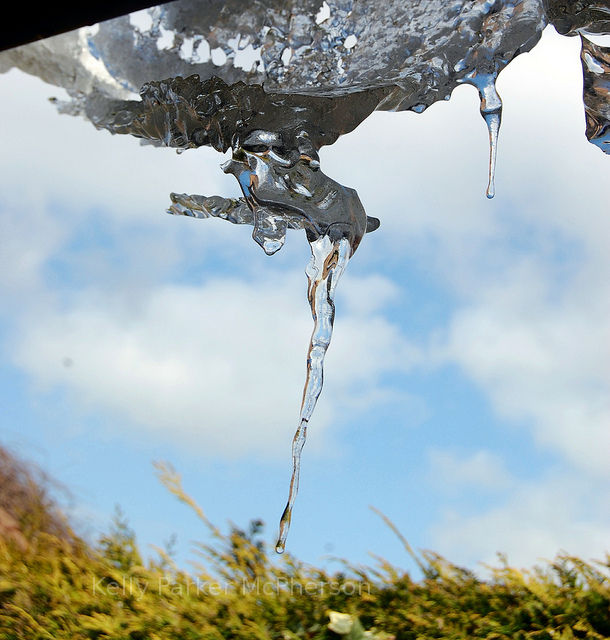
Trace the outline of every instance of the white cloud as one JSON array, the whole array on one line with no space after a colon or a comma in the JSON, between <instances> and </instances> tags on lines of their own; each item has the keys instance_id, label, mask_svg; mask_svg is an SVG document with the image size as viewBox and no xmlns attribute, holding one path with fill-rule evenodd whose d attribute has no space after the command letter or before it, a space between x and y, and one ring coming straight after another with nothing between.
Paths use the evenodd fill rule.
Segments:
<instances>
[{"instance_id":1,"label":"white cloud","mask_svg":"<svg viewBox=\"0 0 610 640\"><path fill-rule=\"evenodd\" d=\"M7 127L6 146L13 152L0 160L2 181L20 195L20 211L4 202L1 220L8 239L1 258L7 269L0 273L0 282L12 292L3 307L19 321L12 343L15 362L41 386L66 388L75 403L114 412L118 424L125 420L141 425L140 435L149 432L181 442L205 444L209 452L232 456L253 452L284 453L297 418L305 371L305 354L313 322L306 301L306 279L292 267L296 253L285 247L283 268L263 267L248 230L215 220L202 222L163 216L169 190L232 195L238 190L234 180L217 169L222 157L209 149L177 156L169 150L141 147L135 139L99 132L82 119L59 116L45 98L59 91L14 70L0 80L11 87L10 98L0 104L0 119L7 123L26 112L37 127ZM349 274L339 286L338 330L328 356L325 393L316 412L312 443L341 411L356 403L362 409L387 399L393 392L378 382L386 372L410 369L417 356L397 327L382 316L385 305L400 294L394 284L384 277L353 278ZM240 277L207 279L202 285L170 285L168 274L210 248L224 247L224 259L233 260ZM112 243L66 249L96 221L91 218L99 215ZM68 287L45 269L59 257L72 277L82 278L76 287ZM290 242L304 244L302 234L291 234ZM244 249L254 260L244 269Z\"/></svg>"},{"instance_id":2,"label":"white cloud","mask_svg":"<svg viewBox=\"0 0 610 640\"><path fill-rule=\"evenodd\" d=\"M258 281L212 278L200 286L156 286L136 305L122 306L117 299L100 297L99 292L85 292L66 308L42 308L22 319L15 345L15 363L43 386L65 386L76 402L117 413L117 422L124 418L140 425L140 431L187 446L195 444L206 452L232 457L254 452L274 455L279 449L284 453L296 422L304 377L306 349L312 322L305 302L303 276L292 272ZM344 315L332 362L327 365L327 377L335 380L315 414L314 440L335 419L337 403L349 405L353 387L379 388L379 377L386 372L412 367L411 350L395 327L376 312L360 308L360 316ZM369 296L371 310L378 306L374 293Z\"/></svg>"},{"instance_id":3,"label":"white cloud","mask_svg":"<svg viewBox=\"0 0 610 640\"><path fill-rule=\"evenodd\" d=\"M562 548L585 557L602 556L610 538L610 506L607 501L610 440L610 256L607 247L610 230L607 202L608 158L585 140L582 100L582 80L577 39L565 39L547 29L539 47L513 61L497 82L505 107L499 147L496 200L488 202L483 197L486 150L485 130L477 112L476 97L468 86L457 90L449 103L435 105L421 116L409 114L376 114L355 134L343 138L329 154L356 155L365 149L372 162L351 166L342 179L356 185L369 214L380 216L383 225L372 243L395 257L402 250L456 300L445 328L431 327L430 347L423 357L437 366L456 364L485 393L500 416L528 430L537 446L554 452L562 470L550 475L542 468L534 471L537 478L526 484L509 475L498 460L479 451L465 452L463 462L447 451L432 453L428 478L440 478L466 495L468 488L490 481L498 493L495 508L476 507L476 493L436 524L431 545L457 561L493 560L496 551L507 551L511 562L529 564ZM395 187L379 191L380 178L372 179L371 163ZM343 170L339 155L332 158L334 172ZM390 126L393 133L390 141L379 132Z\"/></svg>"},{"instance_id":4,"label":"white cloud","mask_svg":"<svg viewBox=\"0 0 610 640\"><path fill-rule=\"evenodd\" d=\"M0 236L2 240L2 249L0 253L0 291L3 291L5 303L8 295L22 305L32 303L31 294L42 287L41 276L42 267L50 256L54 255L65 239L67 230L60 225L49 213L46 204L40 200L34 204L30 198L18 198L17 194L7 194L0 214Z\"/></svg>"},{"instance_id":5,"label":"white cloud","mask_svg":"<svg viewBox=\"0 0 610 640\"><path fill-rule=\"evenodd\" d=\"M11 150L0 154L0 168L4 184L9 185L15 193L24 194L29 199L36 197L59 201L67 208L66 214L72 216L91 215L91 211L103 208L104 214L122 223L137 222L150 226L162 224L163 212L170 203L168 194L172 191L196 193L230 195L239 193L235 179L220 172L221 154L207 148L178 155L171 149L142 146L136 138L96 130L90 123L81 118L57 114L57 110L47 99L53 96L62 96L64 91L16 70L0 75L0 87L6 87L0 106L0 118L4 150Z\"/></svg>"},{"instance_id":6,"label":"white cloud","mask_svg":"<svg viewBox=\"0 0 610 640\"><path fill-rule=\"evenodd\" d=\"M390 280L377 274L357 278L357 282L353 282L351 274L347 271L342 280L337 295L343 308L349 313L356 315L365 315L378 310L389 303L395 301L400 295L400 291L396 284Z\"/></svg>"},{"instance_id":7,"label":"white cloud","mask_svg":"<svg viewBox=\"0 0 610 640\"><path fill-rule=\"evenodd\" d=\"M610 260L607 245L610 229L607 201L608 158L585 140L578 39L560 37L550 27L535 50L518 58L501 74L497 85L505 103L498 158L497 197L489 203L483 196L487 149L485 128L478 113L476 93L469 86L457 89L449 103L436 104L422 114L375 114L354 133L344 137L329 151L325 169L357 187L369 214L381 217L383 226L370 241L378 253L406 254L456 300L446 327L432 327L427 360L438 366L454 363L488 395L501 417L527 425L539 445L549 447L586 473L608 476L610 443ZM346 165L341 158L365 152L370 162ZM394 187L379 190L383 178ZM391 140L381 131L392 128Z\"/></svg>"},{"instance_id":8,"label":"white cloud","mask_svg":"<svg viewBox=\"0 0 610 640\"><path fill-rule=\"evenodd\" d=\"M519 483L507 499L490 508L469 513L447 510L432 532L432 543L435 549L458 564L471 565L477 561L497 566L497 552L505 553L512 566L528 566L551 559L562 550L585 559L603 560L610 537L610 505L607 493L603 487L596 486L578 474L567 474L563 472L550 474L541 481L529 483Z\"/></svg>"},{"instance_id":9,"label":"white cloud","mask_svg":"<svg viewBox=\"0 0 610 640\"><path fill-rule=\"evenodd\" d=\"M450 492L459 491L465 489L469 491L494 491L509 488L512 483L512 479L506 469L502 460L498 455L486 450L480 450L470 453L459 454L452 451L437 449L431 449L429 453L430 480L433 484L441 486Z\"/></svg>"},{"instance_id":10,"label":"white cloud","mask_svg":"<svg viewBox=\"0 0 610 640\"><path fill-rule=\"evenodd\" d=\"M542 267L529 263L506 271L502 279L487 287L481 287L475 300L458 311L451 320L446 357L457 363L489 394L498 410L507 417L529 421L537 442L560 452L567 460L589 473L608 477L610 442L610 325L602 319L610 317L610 285L587 281L587 270L565 284L560 292L553 291L552 278ZM601 264L604 273L610 273L608 266Z\"/></svg>"},{"instance_id":11,"label":"white cloud","mask_svg":"<svg viewBox=\"0 0 610 640\"><path fill-rule=\"evenodd\" d=\"M468 86L457 87L449 101L436 103L422 114L374 112L356 131L341 138L331 147L322 149L324 171L345 184L356 187L369 215L382 219L376 242L383 236L384 246L419 257L445 277L450 274L456 287L465 261L471 260L484 248L518 229L546 228L601 247L610 229L603 191L607 178L607 157L585 139L581 72L578 39L558 36L551 27L544 32L541 42L532 51L516 58L499 76L498 88L504 102L503 121L500 136L496 182L497 197L489 202L484 196L488 158L488 137L475 88ZM345 158L357 158L356 162L346 162Z\"/></svg>"}]
</instances>

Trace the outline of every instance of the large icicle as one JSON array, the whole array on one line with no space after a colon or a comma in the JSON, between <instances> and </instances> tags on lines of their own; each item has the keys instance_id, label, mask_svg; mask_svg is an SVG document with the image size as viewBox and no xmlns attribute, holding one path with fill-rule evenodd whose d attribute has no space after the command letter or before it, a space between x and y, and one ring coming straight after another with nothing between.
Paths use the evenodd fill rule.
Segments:
<instances>
[{"instance_id":1,"label":"large icicle","mask_svg":"<svg viewBox=\"0 0 610 640\"><path fill-rule=\"evenodd\" d=\"M310 342L307 359L307 372L298 427L294 436L292 447L293 467L288 500L280 521L279 535L275 550L279 553L283 553L290 525L293 505L298 491L301 453L306 439L307 427L323 386L323 367L325 355L331 341L335 313L334 298L336 286L352 253L352 249L347 238L334 242L326 235L310 242L312 257L306 271L308 282L308 297L314 321L314 328Z\"/></svg>"}]
</instances>

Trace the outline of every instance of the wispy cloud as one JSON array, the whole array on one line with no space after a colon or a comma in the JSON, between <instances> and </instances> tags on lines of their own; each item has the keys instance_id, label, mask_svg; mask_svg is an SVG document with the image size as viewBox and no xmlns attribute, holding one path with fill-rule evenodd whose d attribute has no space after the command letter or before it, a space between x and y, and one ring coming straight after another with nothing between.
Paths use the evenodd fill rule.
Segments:
<instances>
[{"instance_id":1,"label":"wispy cloud","mask_svg":"<svg viewBox=\"0 0 610 640\"><path fill-rule=\"evenodd\" d=\"M466 490L470 492L494 492L512 487L513 480L506 468L502 459L499 455L485 450L479 450L472 453L461 454L455 451L438 449L429 450L430 483L437 486L451 493Z\"/></svg>"},{"instance_id":2,"label":"wispy cloud","mask_svg":"<svg viewBox=\"0 0 610 640\"><path fill-rule=\"evenodd\" d=\"M517 482L514 489L506 498L498 500L495 506L477 509L470 507L470 512L447 509L432 531L434 548L457 562L469 565L479 561L497 566L497 552L505 553L511 565L530 566L537 562L551 559L562 550L586 559L602 560L610 537L610 522L606 516L610 508L607 491L578 474L579 473L551 473L536 482Z\"/></svg>"}]
</instances>

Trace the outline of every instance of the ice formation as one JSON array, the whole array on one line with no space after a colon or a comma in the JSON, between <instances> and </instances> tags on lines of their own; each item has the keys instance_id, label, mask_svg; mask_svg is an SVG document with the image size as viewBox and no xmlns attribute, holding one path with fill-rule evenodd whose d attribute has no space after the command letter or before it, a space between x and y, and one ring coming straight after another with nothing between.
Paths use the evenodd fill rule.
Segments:
<instances>
[{"instance_id":1,"label":"ice formation","mask_svg":"<svg viewBox=\"0 0 610 640\"><path fill-rule=\"evenodd\" d=\"M281 520L277 551L283 551L298 486L300 457L308 424L322 388L324 357L332 335L335 289L338 279L366 232L376 230L380 221L367 216L355 190L343 186L322 173L318 150L356 127L375 110L422 112L436 101L449 99L454 87L467 82L479 91L481 113L489 130L490 149L488 197L493 197L496 159L502 104L495 87L497 74L518 55L533 48L549 21L564 35L581 37L587 138L605 152L610 153L610 49L592 39L610 34L610 2L578 0L387 0L382 4L371 0L281 0L180 0L5 52L0 55L0 72L15 66L67 90L71 99L58 105L60 111L88 118L96 127L141 138L144 142L183 150L208 145L219 151L232 150L232 158L221 167L236 177L244 197L237 199L172 193L169 213L204 218L212 216L253 227L253 238L270 256L283 246L287 229L304 229L312 250L308 294L315 325L307 355L307 375L297 431L293 441L293 469L288 502Z\"/></svg>"}]
</instances>

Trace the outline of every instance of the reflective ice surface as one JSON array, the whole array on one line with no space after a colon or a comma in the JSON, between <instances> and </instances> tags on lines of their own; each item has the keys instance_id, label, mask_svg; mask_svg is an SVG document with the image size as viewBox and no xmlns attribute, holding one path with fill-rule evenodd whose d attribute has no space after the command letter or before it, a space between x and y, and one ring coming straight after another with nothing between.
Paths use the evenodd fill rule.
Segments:
<instances>
[{"instance_id":1,"label":"reflective ice surface","mask_svg":"<svg viewBox=\"0 0 610 640\"><path fill-rule=\"evenodd\" d=\"M314 321L314 327L307 355L306 379L298 426L292 445L293 467L288 501L280 521L280 530L276 550L283 553L290 524L292 510L298 490L301 453L306 439L307 427L322 389L324 357L331 341L335 313L334 298L337 282L366 232L378 229L379 220L367 216L355 191L336 182L321 172L318 160L304 154L291 154L282 149L278 134L266 131L254 131L241 144L233 149L232 158L221 167L235 176L242 190L243 198L237 199L171 193L172 204L169 213L200 218L219 217L235 224L249 224L254 227L253 238L270 256L283 246L287 228L305 229L312 253L311 261L306 271L308 282L308 299Z\"/></svg>"},{"instance_id":2,"label":"reflective ice surface","mask_svg":"<svg viewBox=\"0 0 610 640\"><path fill-rule=\"evenodd\" d=\"M499 131L501 123L502 107L502 101L496 89L496 85L497 73L481 73L474 71L464 78L462 82L471 84L476 87L479 93L480 101L480 112L487 125L489 136L489 161L488 184L486 194L488 198L493 198L495 194L495 174Z\"/></svg>"},{"instance_id":3,"label":"reflective ice surface","mask_svg":"<svg viewBox=\"0 0 610 640\"><path fill-rule=\"evenodd\" d=\"M238 0L200 2L181 0L7 52L0 62L0 69L13 65L69 90L71 103L60 105L65 112L82 114L98 126L119 133L130 133L153 142L186 149L207 144L223 151L234 145L231 136L246 137L251 130L282 131L283 144L292 151L300 150L293 137L304 131L310 139L308 154L314 154L323 144L332 144L338 136L352 130L375 109L396 111L411 110L420 113L437 100L447 100L457 85L475 78L493 78L517 55L534 47L547 21L542 0L429 0L419 1L389 0L385 2L341 0L321 4L318 0L255 0L246 5ZM494 142L499 119L495 116L485 115ZM208 117L214 109L222 112L222 118ZM189 78L196 74L201 82Z\"/></svg>"},{"instance_id":4,"label":"reflective ice surface","mask_svg":"<svg viewBox=\"0 0 610 640\"><path fill-rule=\"evenodd\" d=\"M118 134L132 134L148 144L173 147L180 151L208 146L232 156L221 168L238 180L243 196L237 199L172 193L169 213L200 218L216 217L253 227L253 238L269 256L282 249L288 229L304 229L313 255L307 271L309 301L315 325L307 356L307 373L299 421L292 448L293 467L288 501L281 520L277 551L283 551L298 488L300 458L310 420L322 388L324 358L332 336L335 288L344 268L366 233L378 228L379 220L367 216L355 189L343 186L322 172L318 150L353 130L375 110L424 112L434 102L448 99L456 85L471 84L479 91L481 113L488 127L490 152L487 197L493 197L502 102L496 90L496 79L505 66L535 45L549 20L563 34L581 36L587 138L608 154L610 125L609 96L610 50L588 38L610 33L610 7L608 1L522 0L388 0L381 4L371 0L254 0L246 4L238 0L181 0L0 54L0 72L15 66L67 90L70 100L56 103L61 112L87 117L96 127Z\"/></svg>"},{"instance_id":5,"label":"reflective ice surface","mask_svg":"<svg viewBox=\"0 0 610 640\"><path fill-rule=\"evenodd\" d=\"M307 373L298 426L293 440L292 449L293 467L288 500L280 521L279 535L276 547L278 553L283 553L289 529L294 502L298 491L301 453L306 439L307 428L323 386L323 370L324 358L331 341L335 313L334 298L337 283L343 272L352 253L352 247L347 237L332 240L327 234L310 242L312 257L306 271L308 279L308 298L314 321L314 328L309 346L307 360Z\"/></svg>"},{"instance_id":6,"label":"reflective ice surface","mask_svg":"<svg viewBox=\"0 0 610 640\"><path fill-rule=\"evenodd\" d=\"M377 229L380 220L367 216L355 190L341 185L324 174L319 167L319 162L305 155L293 156L274 151L272 133L259 131L250 136L243 145L234 148L231 159L222 165L224 172L235 175L244 196L238 199L181 194L171 194L172 204L169 213L200 218L219 217L235 224L249 224L254 227L253 238L270 256L284 245L286 229L305 229L310 242L325 235L335 241L345 237L354 252L366 232Z\"/></svg>"},{"instance_id":7,"label":"reflective ice surface","mask_svg":"<svg viewBox=\"0 0 610 640\"><path fill-rule=\"evenodd\" d=\"M610 46L592 42L590 38L601 36L610 36L610 0L580 0L575 2L564 0L545 0L545 11L558 32L564 35L581 37L581 59L583 71L583 98L585 110L586 128L585 132L588 139L605 153L610 153Z\"/></svg>"},{"instance_id":8,"label":"reflective ice surface","mask_svg":"<svg viewBox=\"0 0 610 640\"><path fill-rule=\"evenodd\" d=\"M428 105L450 94L459 79L475 69L488 73L502 69L516 55L531 48L537 42L546 20L541 0L426 0L420 1L388 0L382 4L369 0L339 0L326 3L327 12L320 0L254 0L246 4L238 0L179 1L99 24L96 28L62 36L15 50L11 62L75 93L90 94L93 86L99 93L122 98L125 91L138 92L144 83L165 78L197 74L204 79L219 75L228 85L242 80L248 84L264 84L267 91L335 96L385 86L392 90L381 108L404 110L418 104ZM99 117L104 105L88 105ZM62 60L61 68L53 61Z\"/></svg>"},{"instance_id":9,"label":"reflective ice surface","mask_svg":"<svg viewBox=\"0 0 610 640\"><path fill-rule=\"evenodd\" d=\"M582 40L581 60L582 60L584 82L583 86L583 98L585 107L586 125L586 135L588 139L606 153L610 155L610 48L596 45L585 36L581 36Z\"/></svg>"}]
</instances>

